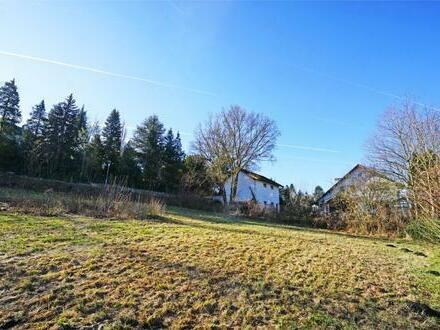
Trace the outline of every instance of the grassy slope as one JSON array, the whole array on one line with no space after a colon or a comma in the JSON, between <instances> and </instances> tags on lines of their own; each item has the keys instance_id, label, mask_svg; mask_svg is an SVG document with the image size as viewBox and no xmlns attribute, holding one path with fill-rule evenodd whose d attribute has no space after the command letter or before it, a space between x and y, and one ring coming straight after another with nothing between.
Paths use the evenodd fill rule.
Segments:
<instances>
[{"instance_id":1,"label":"grassy slope","mask_svg":"<svg viewBox=\"0 0 440 330\"><path fill-rule=\"evenodd\" d=\"M78 218L46 218L0 213L0 325L35 328L59 327L64 328L102 324L108 327L227 327L288 327L329 328L352 327L427 328L440 327L438 319L426 317L408 307L408 301L421 301L440 308L440 277L434 274L440 270L440 249L429 245L358 238L339 234L218 217L214 215L175 209L162 220L148 221L115 221Z\"/></svg>"}]
</instances>

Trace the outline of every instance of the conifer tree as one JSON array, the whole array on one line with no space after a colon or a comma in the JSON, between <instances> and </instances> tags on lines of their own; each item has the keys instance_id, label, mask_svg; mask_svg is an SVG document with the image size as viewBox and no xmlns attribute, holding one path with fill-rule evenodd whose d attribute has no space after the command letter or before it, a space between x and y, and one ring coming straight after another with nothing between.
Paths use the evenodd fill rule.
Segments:
<instances>
[{"instance_id":1,"label":"conifer tree","mask_svg":"<svg viewBox=\"0 0 440 330\"><path fill-rule=\"evenodd\" d=\"M211 195L213 192L213 187L215 187L215 183L209 174L208 169L208 165L206 161L203 156L199 155L190 155L184 158L184 173L182 177L182 188L187 192L200 195L200 196Z\"/></svg>"},{"instance_id":2,"label":"conifer tree","mask_svg":"<svg viewBox=\"0 0 440 330\"><path fill-rule=\"evenodd\" d=\"M19 135L20 131L17 125L21 120L21 113L19 107L19 95L15 84L15 80L7 82L0 88L0 169L14 171L20 171L22 167L21 155L19 143Z\"/></svg>"},{"instance_id":3,"label":"conifer tree","mask_svg":"<svg viewBox=\"0 0 440 330\"><path fill-rule=\"evenodd\" d=\"M86 164L87 152L87 146L91 138L90 129L87 118L87 113L85 110L84 105L79 112L77 120L77 125L76 150L75 152L77 156L75 167L75 171L78 176L78 180L82 180L86 179L85 174L86 170L85 168Z\"/></svg>"},{"instance_id":4,"label":"conifer tree","mask_svg":"<svg viewBox=\"0 0 440 330\"><path fill-rule=\"evenodd\" d=\"M90 182L102 182L104 176L103 173L103 146L99 132L100 131L95 131L91 140L86 149L86 154L85 169L87 180Z\"/></svg>"},{"instance_id":5,"label":"conifer tree","mask_svg":"<svg viewBox=\"0 0 440 330\"><path fill-rule=\"evenodd\" d=\"M183 173L183 165L184 155L181 144L180 135L178 132L175 138L172 129L169 129L164 139L165 142L163 158L162 177L164 189L168 192L176 192L179 186L180 180Z\"/></svg>"},{"instance_id":6,"label":"conifer tree","mask_svg":"<svg viewBox=\"0 0 440 330\"><path fill-rule=\"evenodd\" d=\"M145 188L153 190L159 190L162 188L160 182L161 182L160 175L164 146L164 129L163 125L159 120L157 116L153 115L146 119L142 124L138 126L134 134L133 141L133 146L137 153L139 165L142 167L143 181Z\"/></svg>"},{"instance_id":7,"label":"conifer tree","mask_svg":"<svg viewBox=\"0 0 440 330\"><path fill-rule=\"evenodd\" d=\"M117 175L120 163L122 140L123 127L122 126L119 113L115 108L110 114L106 120L104 128L102 132L103 144L103 155L104 169L106 173L106 183L108 180L109 176L113 176Z\"/></svg>"},{"instance_id":8,"label":"conifer tree","mask_svg":"<svg viewBox=\"0 0 440 330\"><path fill-rule=\"evenodd\" d=\"M79 110L71 93L64 101L54 105L49 113L47 123L45 127L45 150L48 162L48 175L67 179L69 175L72 175L77 155L77 144L79 131L78 120Z\"/></svg>"},{"instance_id":9,"label":"conifer tree","mask_svg":"<svg viewBox=\"0 0 440 330\"><path fill-rule=\"evenodd\" d=\"M42 101L33 107L29 118L26 122L25 127L24 127L27 132L32 138L37 137L42 137L43 133L43 128L47 118L45 103L43 99Z\"/></svg>"},{"instance_id":10,"label":"conifer tree","mask_svg":"<svg viewBox=\"0 0 440 330\"><path fill-rule=\"evenodd\" d=\"M34 175L41 175L42 151L42 146L44 135L44 127L47 121L47 117L44 99L41 102L34 106L30 114L30 116L23 128L23 146L24 158L26 162L27 172Z\"/></svg>"},{"instance_id":11,"label":"conifer tree","mask_svg":"<svg viewBox=\"0 0 440 330\"><path fill-rule=\"evenodd\" d=\"M0 134L8 130L13 134L15 133L15 129L17 125L21 120L21 112L19 108L19 96L15 82L15 79L5 83L0 89Z\"/></svg>"},{"instance_id":12,"label":"conifer tree","mask_svg":"<svg viewBox=\"0 0 440 330\"><path fill-rule=\"evenodd\" d=\"M122 153L119 170L121 176L125 178L128 186L131 187L136 187L140 188L142 183L142 173L137 161L137 154L135 150L132 145L130 140L124 147Z\"/></svg>"}]
</instances>

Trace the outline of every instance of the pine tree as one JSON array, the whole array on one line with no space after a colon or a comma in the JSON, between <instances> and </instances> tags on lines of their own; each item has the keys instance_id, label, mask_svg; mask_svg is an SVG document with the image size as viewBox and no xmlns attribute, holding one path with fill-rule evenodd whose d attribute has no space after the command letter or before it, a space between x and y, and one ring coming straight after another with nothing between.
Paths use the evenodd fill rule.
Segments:
<instances>
[{"instance_id":1,"label":"pine tree","mask_svg":"<svg viewBox=\"0 0 440 330\"><path fill-rule=\"evenodd\" d=\"M23 147L24 157L28 174L39 175L41 174L42 155L42 151L44 132L44 127L47 121L47 117L44 99L40 103L34 106L29 118L23 128Z\"/></svg>"},{"instance_id":2,"label":"pine tree","mask_svg":"<svg viewBox=\"0 0 440 330\"><path fill-rule=\"evenodd\" d=\"M45 127L45 150L48 162L48 172L49 176L53 176L61 178L68 178L69 175L72 175L77 155L77 145L79 130L78 120L79 110L74 99L72 93L64 101L54 105L49 113L47 123Z\"/></svg>"},{"instance_id":3,"label":"pine tree","mask_svg":"<svg viewBox=\"0 0 440 330\"><path fill-rule=\"evenodd\" d=\"M142 181L142 172L138 164L137 159L137 154L135 150L132 145L130 140L124 147L122 153L120 164L120 175L125 178L128 186L131 187L136 187L140 188Z\"/></svg>"},{"instance_id":4,"label":"pine tree","mask_svg":"<svg viewBox=\"0 0 440 330\"><path fill-rule=\"evenodd\" d=\"M92 138L90 142L86 148L85 175L89 182L102 182L104 176L103 173L103 146L100 135L99 131L95 131Z\"/></svg>"},{"instance_id":5,"label":"pine tree","mask_svg":"<svg viewBox=\"0 0 440 330\"><path fill-rule=\"evenodd\" d=\"M169 129L164 139L165 142L163 159L162 176L163 186L167 192L176 192L179 186L181 178L183 174L183 170L184 152L183 153L179 132L175 138L172 129Z\"/></svg>"},{"instance_id":6,"label":"pine tree","mask_svg":"<svg viewBox=\"0 0 440 330\"><path fill-rule=\"evenodd\" d=\"M123 129L120 118L119 112L115 108L110 114L107 119L102 133L103 141L103 153L104 168L106 172L106 183L108 180L109 176L114 176L118 174L119 167L121 154L122 137Z\"/></svg>"},{"instance_id":7,"label":"pine tree","mask_svg":"<svg viewBox=\"0 0 440 330\"><path fill-rule=\"evenodd\" d=\"M313 195L314 201L317 201L323 196L324 192L323 188L319 185L315 187Z\"/></svg>"},{"instance_id":8,"label":"pine tree","mask_svg":"<svg viewBox=\"0 0 440 330\"><path fill-rule=\"evenodd\" d=\"M91 137L90 130L88 123L87 117L87 113L85 110L84 105L78 113L77 122L77 126L76 149L75 153L77 156L75 167L75 172L78 177L78 179L82 181L87 179L85 175L86 170L87 146Z\"/></svg>"},{"instance_id":9,"label":"pine tree","mask_svg":"<svg viewBox=\"0 0 440 330\"><path fill-rule=\"evenodd\" d=\"M0 89L0 133L7 131L12 132L10 133L15 134L15 129L17 128L17 124L21 122L21 112L19 108L19 96L15 82L15 78L9 82L6 82Z\"/></svg>"},{"instance_id":10,"label":"pine tree","mask_svg":"<svg viewBox=\"0 0 440 330\"><path fill-rule=\"evenodd\" d=\"M21 120L21 113L19 107L19 95L15 83L15 79L9 82L6 82L0 89L0 169L12 171L20 171L22 167L21 153L19 140L19 129L17 125Z\"/></svg>"},{"instance_id":11,"label":"pine tree","mask_svg":"<svg viewBox=\"0 0 440 330\"><path fill-rule=\"evenodd\" d=\"M213 188L215 184L212 179L208 172L208 165L204 157L200 155L190 155L184 158L184 164L182 180L182 188L187 192L200 195L201 196L211 195L213 192Z\"/></svg>"},{"instance_id":12,"label":"pine tree","mask_svg":"<svg viewBox=\"0 0 440 330\"><path fill-rule=\"evenodd\" d=\"M143 181L145 188L153 190L160 190L161 188L160 172L161 168L164 149L164 129L163 124L159 121L158 116L154 115L146 119L142 124L138 126L134 134L133 140L133 144L138 156L138 161L142 169L143 175Z\"/></svg>"},{"instance_id":13,"label":"pine tree","mask_svg":"<svg viewBox=\"0 0 440 330\"><path fill-rule=\"evenodd\" d=\"M41 137L42 137L43 133L43 128L45 123L47 119L46 114L46 112L45 103L43 99L42 101L33 107L32 111L28 120L27 120L24 128L32 138Z\"/></svg>"}]
</instances>

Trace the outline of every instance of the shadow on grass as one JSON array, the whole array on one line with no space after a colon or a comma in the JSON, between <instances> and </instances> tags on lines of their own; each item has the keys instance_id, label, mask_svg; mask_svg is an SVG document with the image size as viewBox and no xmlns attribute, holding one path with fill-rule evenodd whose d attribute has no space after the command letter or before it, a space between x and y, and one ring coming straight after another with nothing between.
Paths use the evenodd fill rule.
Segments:
<instances>
[{"instance_id":1,"label":"shadow on grass","mask_svg":"<svg viewBox=\"0 0 440 330\"><path fill-rule=\"evenodd\" d=\"M294 232L302 232L325 235L332 235L340 237L351 238L376 242L388 242L393 239L365 236L342 232L315 228L302 224L271 223L263 220L251 219L219 213L209 213L186 209L180 208L170 208L167 213L179 217L187 217L202 222L202 224L177 219L168 217L168 222L176 224L195 227L221 231L255 234L274 237L289 237L288 235L276 234L265 232L261 232L255 229L247 228L240 228L238 227L255 226L270 229L281 229ZM231 225L235 227L228 228L217 226L212 226L212 224Z\"/></svg>"}]
</instances>

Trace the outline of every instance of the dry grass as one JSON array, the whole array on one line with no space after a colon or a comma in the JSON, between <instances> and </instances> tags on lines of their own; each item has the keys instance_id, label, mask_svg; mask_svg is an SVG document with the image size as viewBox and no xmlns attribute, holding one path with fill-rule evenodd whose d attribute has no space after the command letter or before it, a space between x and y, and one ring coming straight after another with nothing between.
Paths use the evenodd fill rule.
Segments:
<instances>
[{"instance_id":1,"label":"dry grass","mask_svg":"<svg viewBox=\"0 0 440 330\"><path fill-rule=\"evenodd\" d=\"M98 218L115 219L144 219L160 217L165 211L165 203L157 198L151 197L147 200L139 198L117 185L110 185L102 190L99 194L93 195L87 195L68 193L58 193L51 191L43 193L39 193L16 189L10 189L6 188L0 189L0 209L11 210L9 211L42 216L59 216L67 214L81 215Z\"/></svg>"},{"instance_id":2,"label":"dry grass","mask_svg":"<svg viewBox=\"0 0 440 330\"><path fill-rule=\"evenodd\" d=\"M425 316L410 302L420 302L440 309L440 277L435 274L440 271L440 249L432 245L421 245L404 241L390 241L367 239L321 231L274 225L177 209L169 212L159 220L135 221L111 221L77 217L50 218L0 213L0 329L10 325L19 328L76 328L102 325L106 328L277 328L440 328L439 318Z\"/></svg>"}]
</instances>

